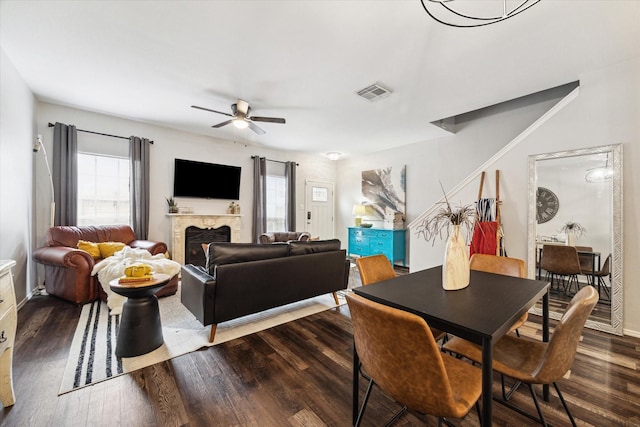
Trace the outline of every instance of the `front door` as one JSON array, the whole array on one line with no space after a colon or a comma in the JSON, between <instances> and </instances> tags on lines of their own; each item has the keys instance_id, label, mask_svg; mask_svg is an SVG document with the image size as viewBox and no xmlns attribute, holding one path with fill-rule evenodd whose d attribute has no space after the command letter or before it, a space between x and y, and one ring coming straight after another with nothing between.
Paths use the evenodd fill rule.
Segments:
<instances>
[{"instance_id":1,"label":"front door","mask_svg":"<svg viewBox=\"0 0 640 427\"><path fill-rule=\"evenodd\" d=\"M310 232L313 238L330 239L334 237L334 184L329 182L309 181L305 181L306 192L305 205L306 231Z\"/></svg>"}]
</instances>

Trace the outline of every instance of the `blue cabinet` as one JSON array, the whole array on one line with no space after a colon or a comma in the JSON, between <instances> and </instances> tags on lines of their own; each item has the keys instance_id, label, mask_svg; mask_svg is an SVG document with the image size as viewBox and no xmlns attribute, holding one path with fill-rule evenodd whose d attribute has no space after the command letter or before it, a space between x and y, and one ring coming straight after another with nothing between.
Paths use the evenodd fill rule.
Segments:
<instances>
[{"instance_id":1,"label":"blue cabinet","mask_svg":"<svg viewBox=\"0 0 640 427\"><path fill-rule=\"evenodd\" d=\"M349 227L348 244L348 255L370 256L368 255L385 254L392 264L397 261L401 261L405 266L405 239L406 229L396 230L373 228Z\"/></svg>"}]
</instances>

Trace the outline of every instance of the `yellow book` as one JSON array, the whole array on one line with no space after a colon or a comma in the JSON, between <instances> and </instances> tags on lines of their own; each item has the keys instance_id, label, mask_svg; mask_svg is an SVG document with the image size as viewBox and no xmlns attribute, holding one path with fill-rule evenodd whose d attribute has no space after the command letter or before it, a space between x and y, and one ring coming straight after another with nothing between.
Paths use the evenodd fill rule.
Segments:
<instances>
[{"instance_id":1,"label":"yellow book","mask_svg":"<svg viewBox=\"0 0 640 427\"><path fill-rule=\"evenodd\" d=\"M143 275L145 276L131 277L124 276L119 279L119 283L133 283L137 282L148 281L152 279L154 277L151 275Z\"/></svg>"}]
</instances>

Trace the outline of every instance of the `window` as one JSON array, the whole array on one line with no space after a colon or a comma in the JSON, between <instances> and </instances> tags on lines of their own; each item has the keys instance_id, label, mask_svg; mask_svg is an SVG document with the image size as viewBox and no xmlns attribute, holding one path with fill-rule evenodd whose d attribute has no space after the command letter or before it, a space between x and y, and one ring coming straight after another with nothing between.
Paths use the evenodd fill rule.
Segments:
<instances>
[{"instance_id":1,"label":"window","mask_svg":"<svg viewBox=\"0 0 640 427\"><path fill-rule=\"evenodd\" d=\"M286 211L287 189L287 180L285 176L285 165L279 162L267 161L266 192L267 232L279 232L286 231Z\"/></svg>"},{"instance_id":2,"label":"window","mask_svg":"<svg viewBox=\"0 0 640 427\"><path fill-rule=\"evenodd\" d=\"M130 224L129 159L124 157L85 153L78 153L78 225Z\"/></svg>"}]
</instances>

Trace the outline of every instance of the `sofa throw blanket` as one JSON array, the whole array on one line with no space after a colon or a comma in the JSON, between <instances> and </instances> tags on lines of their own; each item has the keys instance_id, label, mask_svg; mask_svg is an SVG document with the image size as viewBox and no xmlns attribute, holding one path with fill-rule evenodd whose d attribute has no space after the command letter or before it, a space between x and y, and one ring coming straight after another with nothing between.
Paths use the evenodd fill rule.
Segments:
<instances>
[{"instance_id":1,"label":"sofa throw blanket","mask_svg":"<svg viewBox=\"0 0 640 427\"><path fill-rule=\"evenodd\" d=\"M151 266L152 272L168 274L171 278L180 272L181 265L177 262L167 259L163 254L151 255L147 250L125 246L122 250L107 258L95 265L92 271L92 275L98 275L98 279L103 289L107 295L107 304L110 310L111 315L121 314L123 305L127 298L111 291L109 284L110 281L124 276L126 267L138 262L143 262Z\"/></svg>"}]
</instances>

